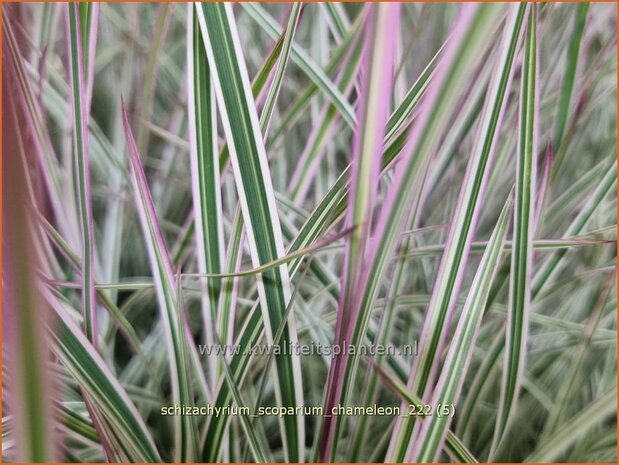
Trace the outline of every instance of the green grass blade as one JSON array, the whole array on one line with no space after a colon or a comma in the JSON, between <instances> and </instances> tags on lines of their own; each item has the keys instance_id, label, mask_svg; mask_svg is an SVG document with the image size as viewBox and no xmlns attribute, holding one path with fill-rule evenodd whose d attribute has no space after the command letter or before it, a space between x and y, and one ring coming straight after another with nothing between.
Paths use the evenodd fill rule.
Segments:
<instances>
[{"instance_id":1,"label":"green grass blade","mask_svg":"<svg viewBox=\"0 0 619 465\"><path fill-rule=\"evenodd\" d=\"M317 251L350 234L356 228L348 228L339 233L326 237L305 248L297 250L282 257L255 268L245 270L241 270L228 273L208 273L204 274L198 273L184 273L181 277L212 278L225 278L249 276L263 274L268 271L295 260L301 259Z\"/></svg>"},{"instance_id":2,"label":"green grass blade","mask_svg":"<svg viewBox=\"0 0 619 465\"><path fill-rule=\"evenodd\" d=\"M79 21L79 4L72 3L67 6L68 10L68 25L70 45L71 82L74 122L74 151L76 159L78 182L78 192L82 247L82 301L84 317L84 328L88 339L97 347L96 310L94 279L94 230L91 198L88 137L87 124L88 117L85 113L85 94L83 79L83 58L81 46L82 42Z\"/></svg>"},{"instance_id":3,"label":"green grass blade","mask_svg":"<svg viewBox=\"0 0 619 465\"><path fill-rule=\"evenodd\" d=\"M91 105L94 86L96 53L100 7L98 2L79 2L79 13L81 29L81 35L82 49L84 53L83 60L85 98L85 108L89 110Z\"/></svg>"},{"instance_id":4,"label":"green grass blade","mask_svg":"<svg viewBox=\"0 0 619 465\"><path fill-rule=\"evenodd\" d=\"M305 198L306 193L310 186L310 182L315 175L320 163L320 153L339 125L338 112L337 107L327 103L320 116L321 124L312 130L309 139L291 178L289 184L290 197L294 201ZM363 41L356 41L347 63L338 81L338 85L345 95L349 94L356 80L363 50Z\"/></svg>"},{"instance_id":5,"label":"green grass blade","mask_svg":"<svg viewBox=\"0 0 619 465\"><path fill-rule=\"evenodd\" d=\"M307 109L312 100L321 89L319 85L312 81L307 86L293 102L283 114L281 118L282 122L269 140L270 145L281 141L281 139L290 130L290 126L297 123ZM337 47L333 51L329 61L324 68L324 73L328 76L334 76L342 64L346 62L351 49L357 46L362 38L360 32L365 22L366 17L365 8L355 19L353 24ZM347 66L355 67L359 64L351 60ZM339 108L335 106L337 115L341 114Z\"/></svg>"},{"instance_id":6,"label":"green grass blade","mask_svg":"<svg viewBox=\"0 0 619 465\"><path fill-rule=\"evenodd\" d=\"M339 110L344 120L352 127L354 127L356 118L354 110L343 95L340 92L335 84L331 81L318 64L314 62L311 58L300 46L293 44L292 49L292 58L295 62L316 84ZM256 3L241 3L242 6L274 40L281 34L281 29L277 23L261 5Z\"/></svg>"},{"instance_id":7,"label":"green grass blade","mask_svg":"<svg viewBox=\"0 0 619 465\"><path fill-rule=\"evenodd\" d=\"M320 7L322 7L327 17L332 30L337 36L336 41L341 41L346 32L350 27L350 21L343 7L343 4L336 2L326 2L320 3Z\"/></svg>"},{"instance_id":8,"label":"green grass blade","mask_svg":"<svg viewBox=\"0 0 619 465\"><path fill-rule=\"evenodd\" d=\"M566 70L563 80L558 107L553 144L554 149L558 151L562 142L569 113L570 104L575 80L579 56L580 47L582 40L584 28L589 8L589 2L584 2L576 6L574 22L574 28L568 48Z\"/></svg>"},{"instance_id":9,"label":"green grass blade","mask_svg":"<svg viewBox=\"0 0 619 465\"><path fill-rule=\"evenodd\" d=\"M222 297L220 300L220 306L218 310L218 322L217 327L220 340L225 344L233 342L233 324L235 313L236 298L238 293L239 280L232 277L222 279ZM227 258L226 269L230 272L235 272L239 268L242 255L242 247L244 238L242 213L238 207L232 224L229 243L227 253Z\"/></svg>"},{"instance_id":10,"label":"green grass blade","mask_svg":"<svg viewBox=\"0 0 619 465\"><path fill-rule=\"evenodd\" d=\"M289 59L293 43L293 38L299 22L302 9L302 2L296 2L292 4L286 29L283 36L282 49L277 64L271 85L268 91L263 109L260 116L260 125L264 139L266 140L277 98L280 92L286 67Z\"/></svg>"},{"instance_id":11,"label":"green grass blade","mask_svg":"<svg viewBox=\"0 0 619 465\"><path fill-rule=\"evenodd\" d=\"M467 371L492 283L500 262L502 246L506 234L511 206L511 195L501 213L476 273L466 300L440 376L430 404L434 406L456 404L464 381L464 375ZM446 415L441 416L433 415L423 423L411 454L413 461L422 463L437 461L445 435L451 421L450 416Z\"/></svg>"},{"instance_id":12,"label":"green grass blade","mask_svg":"<svg viewBox=\"0 0 619 465\"><path fill-rule=\"evenodd\" d=\"M531 283L533 226L535 196L536 192L537 118L538 97L537 92L537 54L537 7L533 6L529 11L525 44L520 110L520 120L514 216L514 230L511 269L509 310L508 315L504 373L501 399L493 443L493 449L503 440L510 416L516 404L524 370L531 296Z\"/></svg>"},{"instance_id":13,"label":"green grass blade","mask_svg":"<svg viewBox=\"0 0 619 465\"><path fill-rule=\"evenodd\" d=\"M230 5L216 4L196 4L196 10L211 69L221 116L228 144L253 264L257 267L281 257L284 253L283 243L263 140L245 66L236 28ZM272 344L274 329L280 324L291 294L288 270L286 264L262 274L257 280L267 339ZM300 363L297 355L288 355L277 358L275 385L278 401L283 406L295 407L302 404ZM303 417L288 416L280 422L287 461L303 461L304 448L301 442L303 437ZM292 317L282 339L282 345L297 340Z\"/></svg>"},{"instance_id":14,"label":"green grass blade","mask_svg":"<svg viewBox=\"0 0 619 465\"><path fill-rule=\"evenodd\" d=\"M207 58L194 9L188 5L188 103L192 189L194 210L195 232L199 273L221 273L224 260L223 214L220 184L215 97ZM221 291L221 280L213 279L203 285L202 306L202 317L204 322L205 344L212 344L215 340L214 334ZM210 384L214 386L217 375L215 368L215 360L210 358L206 361L209 365Z\"/></svg>"}]
</instances>

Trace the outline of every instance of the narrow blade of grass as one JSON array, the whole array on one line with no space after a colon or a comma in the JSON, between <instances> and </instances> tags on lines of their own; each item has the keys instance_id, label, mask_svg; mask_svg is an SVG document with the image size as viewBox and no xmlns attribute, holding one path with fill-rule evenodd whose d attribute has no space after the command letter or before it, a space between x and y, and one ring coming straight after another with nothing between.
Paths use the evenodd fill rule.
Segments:
<instances>
[{"instance_id":1,"label":"narrow blade of grass","mask_svg":"<svg viewBox=\"0 0 619 465\"><path fill-rule=\"evenodd\" d=\"M264 140L266 140L270 124L277 98L280 92L287 63L288 63L293 43L293 38L299 22L302 9L302 2L296 2L292 4L286 29L283 36L282 49L275 68L275 73L267 94L264 107L260 116L260 125Z\"/></svg>"},{"instance_id":2,"label":"narrow blade of grass","mask_svg":"<svg viewBox=\"0 0 619 465\"><path fill-rule=\"evenodd\" d=\"M576 76L580 48L589 7L589 2L584 2L576 6L573 30L567 53L566 71L563 78L563 84L561 90L557 113L553 143L554 150L558 150L562 142L565 129L567 123L574 84Z\"/></svg>"},{"instance_id":3,"label":"narrow blade of grass","mask_svg":"<svg viewBox=\"0 0 619 465\"><path fill-rule=\"evenodd\" d=\"M100 7L98 2L79 2L79 13L81 28L81 37L82 49L84 53L83 60L85 99L84 108L89 112L91 104L94 86L95 70L95 63L98 31Z\"/></svg>"},{"instance_id":4,"label":"narrow blade of grass","mask_svg":"<svg viewBox=\"0 0 619 465\"><path fill-rule=\"evenodd\" d=\"M328 22L338 42L341 42L342 38L350 27L350 21L341 3L333 2L320 3L320 7L324 10Z\"/></svg>"},{"instance_id":5,"label":"narrow blade of grass","mask_svg":"<svg viewBox=\"0 0 619 465\"><path fill-rule=\"evenodd\" d=\"M511 194L501 213L476 273L466 300L440 376L430 404L434 406L456 404L464 381L464 375L468 370L477 335L492 283L500 262L502 246L506 234L511 206ZM411 454L414 462L436 462L445 436L452 418L448 415L433 415L422 424Z\"/></svg>"},{"instance_id":6,"label":"narrow blade of grass","mask_svg":"<svg viewBox=\"0 0 619 465\"><path fill-rule=\"evenodd\" d=\"M132 172L132 178L137 209L155 280L158 300L162 319L164 323L173 402L180 405L193 405L191 390L192 373L188 366L189 355L186 345L186 323L182 308L178 308L177 287L169 255L163 238L137 148L124 108L123 109L123 120ZM193 417L184 415L175 417L175 452L177 460L192 461L197 457L197 433Z\"/></svg>"},{"instance_id":7,"label":"narrow blade of grass","mask_svg":"<svg viewBox=\"0 0 619 465\"><path fill-rule=\"evenodd\" d=\"M192 188L198 267L199 273L221 273L224 260L223 213L221 196L215 99L206 53L193 7L188 5L187 51L188 57L188 105ZM205 283L202 299L202 317L204 322L205 340L206 344L214 343L214 331L221 291L221 280L213 279ZM214 386L217 375L215 368L216 359L208 358L210 383Z\"/></svg>"},{"instance_id":8,"label":"narrow blade of grass","mask_svg":"<svg viewBox=\"0 0 619 465\"><path fill-rule=\"evenodd\" d=\"M320 92L321 88L314 80L299 95L282 115L281 120L282 122L274 132L272 136L269 140L270 145L281 141L281 138L289 131L291 126L298 122L315 96ZM363 7L365 8L358 14L353 23L346 33L342 40L333 52L328 63L324 68L324 73L328 76L334 75L341 66L352 48L356 46L361 40L361 32L367 16L367 7ZM340 107L336 107L337 115L341 112Z\"/></svg>"},{"instance_id":9,"label":"narrow blade of grass","mask_svg":"<svg viewBox=\"0 0 619 465\"><path fill-rule=\"evenodd\" d=\"M228 273L208 273L204 274L198 273L184 273L182 277L213 278L226 278L248 276L262 274L272 269L294 260L302 258L315 252L350 234L356 228L352 227L331 236L326 237L305 248L297 250L282 257L255 268L245 270L241 270Z\"/></svg>"},{"instance_id":10,"label":"narrow blade of grass","mask_svg":"<svg viewBox=\"0 0 619 465\"><path fill-rule=\"evenodd\" d=\"M245 66L234 19L230 4L196 4L196 10L212 74L223 124L228 144L253 264L257 267L280 257L284 254L283 243L263 140ZM291 293L288 268L285 264L260 275L257 280L267 339L271 344L273 340L273 328L279 327ZM295 407L302 404L300 362L298 356L291 354L277 358L275 383L277 400L283 406ZM290 461L302 461L304 452L303 439L304 420L302 416L288 416L280 421L286 459ZM296 340L296 331L292 316L282 339L282 345Z\"/></svg>"},{"instance_id":11,"label":"narrow blade of grass","mask_svg":"<svg viewBox=\"0 0 619 465\"><path fill-rule=\"evenodd\" d=\"M514 231L511 267L509 307L508 315L504 373L502 384L502 392L493 442L492 451L503 440L510 416L516 404L524 370L531 296L531 283L533 227L536 187L537 124L537 108L539 100L537 89L537 5L529 10L525 45L520 107L519 135L514 215Z\"/></svg>"},{"instance_id":12,"label":"narrow blade of grass","mask_svg":"<svg viewBox=\"0 0 619 465\"><path fill-rule=\"evenodd\" d=\"M82 43L79 20L79 4L71 3L67 5L68 13L68 34L70 42L71 83L74 121L74 151L76 159L78 186L79 210L81 222L82 258L82 300L84 319L84 329L88 339L97 347L98 343L97 339L96 310L94 279L94 230L91 198L88 135L85 110L85 103L86 94L83 82L83 67Z\"/></svg>"}]
</instances>

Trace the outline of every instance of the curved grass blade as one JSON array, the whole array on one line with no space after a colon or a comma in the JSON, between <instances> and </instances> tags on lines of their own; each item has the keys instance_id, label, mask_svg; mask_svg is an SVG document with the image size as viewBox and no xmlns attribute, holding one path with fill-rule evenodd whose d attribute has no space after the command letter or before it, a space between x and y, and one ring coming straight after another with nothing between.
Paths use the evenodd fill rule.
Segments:
<instances>
[{"instance_id":1,"label":"curved grass blade","mask_svg":"<svg viewBox=\"0 0 619 465\"><path fill-rule=\"evenodd\" d=\"M516 403L524 369L531 295L531 283L533 227L536 187L537 124L537 108L539 99L537 91L537 6L532 6L528 15L527 30L525 44L520 109L519 135L514 216L514 228L511 270L504 373L502 384L502 390L493 443L490 456L503 438L512 412Z\"/></svg>"},{"instance_id":2,"label":"curved grass blade","mask_svg":"<svg viewBox=\"0 0 619 465\"><path fill-rule=\"evenodd\" d=\"M253 264L257 267L283 256L284 250L281 230L262 136L260 132L258 119L233 15L229 4L195 4L198 19L207 54L223 124L228 144ZM273 342L273 329L279 326L291 295L288 268L285 264L277 268L269 270L257 278L258 289L268 343ZM302 405L300 362L298 356L291 354L277 358L275 384L277 401L283 406L294 407ZM286 459L293 462L303 460L304 417L288 416L280 421ZM294 320L290 318L281 344L297 341Z\"/></svg>"},{"instance_id":3,"label":"curved grass blade","mask_svg":"<svg viewBox=\"0 0 619 465\"><path fill-rule=\"evenodd\" d=\"M97 428L99 434L104 431L113 436L115 441L120 444L127 460L134 462L161 462L161 458L144 422L123 388L89 341L83 335L54 296L48 293L47 300L54 308L58 316L56 328L51 333L55 341L54 350L56 354L87 395L90 401L96 408L97 414L102 416L109 428Z\"/></svg>"},{"instance_id":4,"label":"curved grass blade","mask_svg":"<svg viewBox=\"0 0 619 465\"><path fill-rule=\"evenodd\" d=\"M225 278L249 276L261 274L294 260L302 258L315 252L350 234L356 228L352 227L331 236L326 237L305 248L297 250L282 257L255 268L228 273L183 273L181 277L211 278Z\"/></svg>"},{"instance_id":5,"label":"curved grass blade","mask_svg":"<svg viewBox=\"0 0 619 465\"><path fill-rule=\"evenodd\" d=\"M289 28L284 31L275 44L260 69L254 77L251 84L252 94L256 100L256 106L260 100L266 87L274 67L279 63L287 63L288 58L283 62L279 58L282 52L285 40L287 35L294 32ZM224 170L229 160L229 151L226 143L221 151L220 158L220 170ZM262 120L270 119L274 106L269 112L265 112L264 108L260 116L261 128L263 127ZM278 93L272 94L272 99L275 99ZM281 128L279 128L277 134L281 134ZM299 12L299 16L302 12L302 8ZM267 133L263 129L263 134ZM295 31L297 25L295 23Z\"/></svg>"},{"instance_id":6,"label":"curved grass blade","mask_svg":"<svg viewBox=\"0 0 619 465\"><path fill-rule=\"evenodd\" d=\"M191 390L192 373L188 366L190 354L187 347L185 321L182 310L178 305L177 286L170 259L160 228L136 144L123 106L122 116L132 170L132 176L137 210L145 239L156 285L157 296L164 327L167 346L173 402L180 405L193 405ZM192 416L175 416L175 453L178 460L185 461L193 461L197 456L197 430Z\"/></svg>"},{"instance_id":7,"label":"curved grass blade","mask_svg":"<svg viewBox=\"0 0 619 465\"><path fill-rule=\"evenodd\" d=\"M430 405L437 406L457 403L459 396L470 361L493 279L500 264L501 252L507 229L512 197L511 194L501 213L476 273L466 300L440 376L437 383ZM423 422L411 454L412 461L424 463L437 461L443 442L451 421L451 417L447 415L440 416L433 415Z\"/></svg>"},{"instance_id":8,"label":"curved grass blade","mask_svg":"<svg viewBox=\"0 0 619 465\"><path fill-rule=\"evenodd\" d=\"M266 140L277 97L280 92L287 63L288 63L293 43L293 38L299 22L303 4L300 2L294 2L291 8L286 29L283 36L282 49L280 53L272 82L267 94L264 107L260 116L260 125L264 140Z\"/></svg>"},{"instance_id":9,"label":"curved grass blade","mask_svg":"<svg viewBox=\"0 0 619 465\"><path fill-rule=\"evenodd\" d=\"M79 5L71 2L68 6L68 33L70 44L71 83L74 123L74 151L76 158L78 185L79 211L81 222L82 256L82 301L84 316L84 328L88 339L97 347L96 310L94 279L94 230L91 197L89 159L87 120L85 101L86 95L83 82L83 67L82 42L79 21Z\"/></svg>"}]
</instances>

